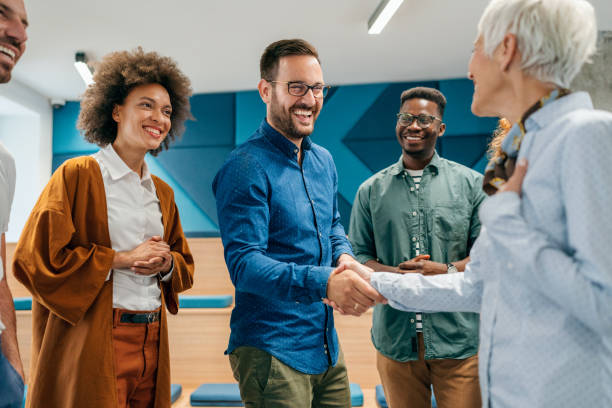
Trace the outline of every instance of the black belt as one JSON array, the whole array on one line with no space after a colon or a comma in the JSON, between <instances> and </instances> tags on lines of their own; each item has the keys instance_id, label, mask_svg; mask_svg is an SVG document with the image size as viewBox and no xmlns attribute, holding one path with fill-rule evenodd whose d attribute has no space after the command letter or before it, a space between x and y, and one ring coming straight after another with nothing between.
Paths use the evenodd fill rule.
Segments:
<instances>
[{"instance_id":1,"label":"black belt","mask_svg":"<svg viewBox=\"0 0 612 408\"><path fill-rule=\"evenodd\" d=\"M160 320L160 316L161 314L159 310L158 311L143 313L125 313L121 314L120 323L129 323L146 324L156 322Z\"/></svg>"}]
</instances>

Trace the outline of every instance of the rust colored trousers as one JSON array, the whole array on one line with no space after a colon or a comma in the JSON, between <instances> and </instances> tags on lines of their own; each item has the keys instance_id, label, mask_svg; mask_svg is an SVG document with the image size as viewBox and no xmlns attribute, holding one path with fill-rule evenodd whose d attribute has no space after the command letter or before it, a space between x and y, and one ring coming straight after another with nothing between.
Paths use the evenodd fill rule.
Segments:
<instances>
[{"instance_id":1,"label":"rust colored trousers","mask_svg":"<svg viewBox=\"0 0 612 408\"><path fill-rule=\"evenodd\" d=\"M377 351L377 366L383 386L387 403L390 408L431 408L431 385L433 388L438 408L482 408L478 374L478 356L475 355L465 359L452 359L424 360L424 353L425 349L422 333L418 333L419 347L419 360L414 361L400 362L390 359Z\"/></svg>"},{"instance_id":2,"label":"rust colored trousers","mask_svg":"<svg viewBox=\"0 0 612 408\"><path fill-rule=\"evenodd\" d=\"M121 323L121 315L125 313L138 314L144 314L149 312L137 312L120 309L113 309L113 341L118 402L118 408L145 408L154 406L159 348L159 340L160 324L159 320L149 323Z\"/></svg>"}]
</instances>

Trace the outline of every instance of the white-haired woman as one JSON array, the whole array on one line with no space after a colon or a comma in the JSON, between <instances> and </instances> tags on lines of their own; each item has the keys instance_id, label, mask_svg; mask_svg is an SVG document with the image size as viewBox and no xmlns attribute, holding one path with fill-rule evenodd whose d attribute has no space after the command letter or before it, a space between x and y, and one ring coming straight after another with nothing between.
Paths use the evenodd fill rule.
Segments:
<instances>
[{"instance_id":1,"label":"white-haired woman","mask_svg":"<svg viewBox=\"0 0 612 408\"><path fill-rule=\"evenodd\" d=\"M463 274L430 276L377 273L371 275L371 282L397 309L428 311L472 311L481 313L479 364L483 404L488 407L575 407L612 406L612 252L609 247L612 236L612 182L612 113L594 110L588 93L569 91L569 84L595 50L597 31L593 7L585 0L492 0L481 17L468 77L474 81L473 111L476 115L506 117L513 125L503 142L497 193L485 201L479 210L483 227L470 255L471 261Z\"/></svg>"}]
</instances>

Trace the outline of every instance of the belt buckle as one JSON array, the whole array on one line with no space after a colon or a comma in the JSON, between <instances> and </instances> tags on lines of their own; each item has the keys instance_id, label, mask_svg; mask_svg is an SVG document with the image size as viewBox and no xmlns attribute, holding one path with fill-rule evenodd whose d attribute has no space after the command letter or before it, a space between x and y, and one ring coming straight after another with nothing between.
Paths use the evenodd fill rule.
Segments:
<instances>
[{"instance_id":1,"label":"belt buckle","mask_svg":"<svg viewBox=\"0 0 612 408\"><path fill-rule=\"evenodd\" d=\"M156 321L156 313L154 312L149 312L151 313L147 313L147 320L148 324L150 324Z\"/></svg>"}]
</instances>

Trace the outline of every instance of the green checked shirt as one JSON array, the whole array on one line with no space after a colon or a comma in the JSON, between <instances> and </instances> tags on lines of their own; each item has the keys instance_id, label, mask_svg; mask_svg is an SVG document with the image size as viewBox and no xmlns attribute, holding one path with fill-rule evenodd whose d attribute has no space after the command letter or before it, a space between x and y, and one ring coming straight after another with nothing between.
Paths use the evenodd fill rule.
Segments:
<instances>
[{"instance_id":1,"label":"green checked shirt","mask_svg":"<svg viewBox=\"0 0 612 408\"><path fill-rule=\"evenodd\" d=\"M418 190L403 164L402 159L372 176L360 186L352 209L349 232L349 237L357 260L362 263L373 259L385 265L395 266L420 254L429 254L432 261L446 263L462 260L466 257L479 232L478 208L485 197L482 187L482 175L460 164L441 158L435 152L432 160L425 168ZM425 359L462 359L476 354L478 349L478 313L422 313ZM376 305L373 316L372 341L379 352L396 361L418 360L415 313L403 312L386 305Z\"/></svg>"}]
</instances>

